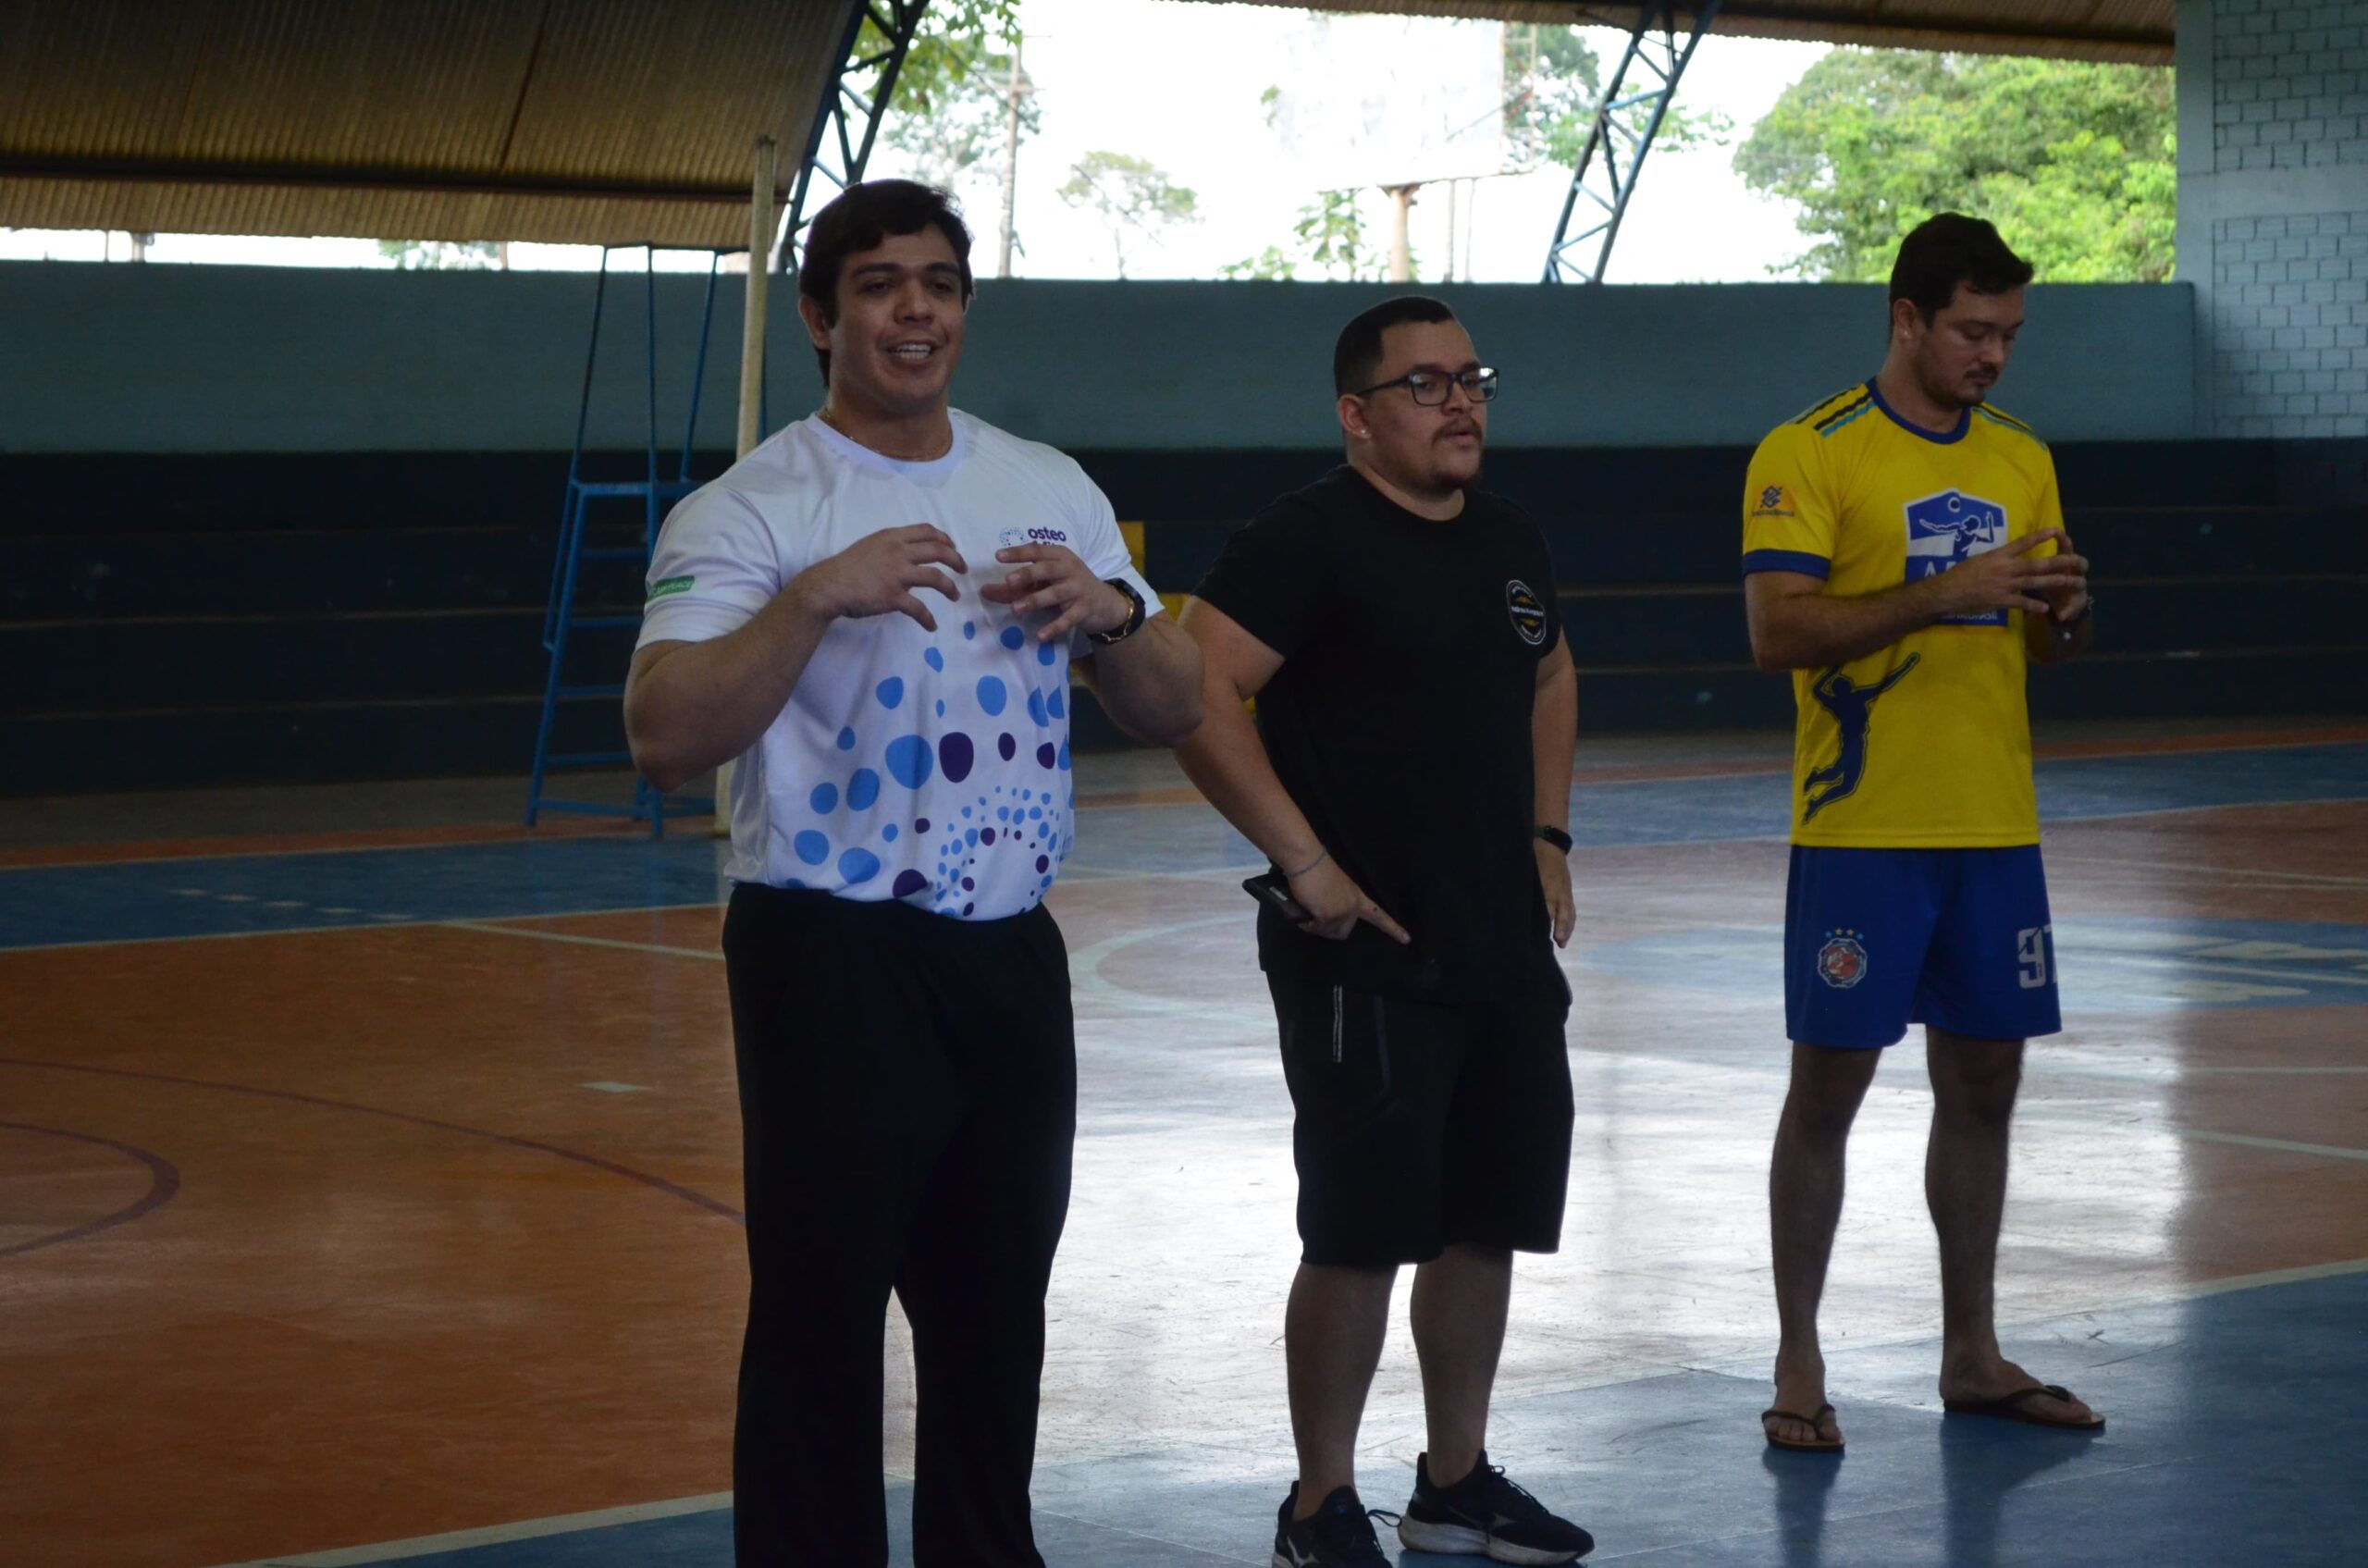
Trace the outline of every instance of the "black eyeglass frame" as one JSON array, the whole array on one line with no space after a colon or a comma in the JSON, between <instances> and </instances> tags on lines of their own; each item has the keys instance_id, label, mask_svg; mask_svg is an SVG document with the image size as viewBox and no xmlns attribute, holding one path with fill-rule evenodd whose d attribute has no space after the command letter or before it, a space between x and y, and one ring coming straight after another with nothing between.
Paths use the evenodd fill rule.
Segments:
<instances>
[{"instance_id":1,"label":"black eyeglass frame","mask_svg":"<svg viewBox=\"0 0 2368 1568\"><path fill-rule=\"evenodd\" d=\"M1449 399L1448 387L1461 386L1469 399L1477 404L1494 401L1499 390L1499 372L1493 366L1481 366L1468 371L1444 372L1418 370L1349 394L1362 398L1393 387L1405 386L1416 406L1433 407L1443 406ZM1417 377L1435 379L1439 385L1439 394L1436 401L1425 401L1415 386Z\"/></svg>"}]
</instances>

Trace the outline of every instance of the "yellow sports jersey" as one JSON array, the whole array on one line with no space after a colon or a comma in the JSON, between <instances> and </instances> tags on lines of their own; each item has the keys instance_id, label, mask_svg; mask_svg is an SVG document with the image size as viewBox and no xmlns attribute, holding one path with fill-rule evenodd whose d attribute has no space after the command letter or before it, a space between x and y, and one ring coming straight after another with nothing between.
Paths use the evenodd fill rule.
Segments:
<instances>
[{"instance_id":1,"label":"yellow sports jersey","mask_svg":"<svg viewBox=\"0 0 2368 1568\"><path fill-rule=\"evenodd\" d=\"M1987 847L2037 843L2021 611L1995 611L1932 625L1839 668L1794 672L1796 717L1793 843L1853 847ZM1865 596L1931 575L2034 531L2062 525L2051 453L2023 423L1987 406L1966 410L1955 433L1935 436L1900 421L1869 381L1827 400L1767 436L1753 457L1745 504L1743 571L1793 571L1825 578L1830 595Z\"/></svg>"}]
</instances>

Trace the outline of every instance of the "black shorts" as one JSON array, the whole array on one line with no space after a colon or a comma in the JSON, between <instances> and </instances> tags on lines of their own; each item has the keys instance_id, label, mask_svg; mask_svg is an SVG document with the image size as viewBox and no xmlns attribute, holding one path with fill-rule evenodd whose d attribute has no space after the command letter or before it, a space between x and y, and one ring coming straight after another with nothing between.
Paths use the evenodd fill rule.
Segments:
<instances>
[{"instance_id":1,"label":"black shorts","mask_svg":"<svg viewBox=\"0 0 2368 1568\"><path fill-rule=\"evenodd\" d=\"M1570 1161L1573 1105L1564 1031L1566 994L1512 1003L1428 1004L1270 975L1286 1078L1295 1107L1294 1156L1299 1178L1298 1223L1308 1264L1374 1267L1427 1262L1456 1243L1552 1253L1559 1246Z\"/></svg>"}]
</instances>

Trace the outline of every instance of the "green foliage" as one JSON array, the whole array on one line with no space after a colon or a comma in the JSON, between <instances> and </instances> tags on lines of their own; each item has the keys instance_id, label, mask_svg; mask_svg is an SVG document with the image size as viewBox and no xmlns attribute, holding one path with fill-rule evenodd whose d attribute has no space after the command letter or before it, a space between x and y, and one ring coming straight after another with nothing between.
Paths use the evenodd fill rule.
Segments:
<instances>
[{"instance_id":1,"label":"green foliage","mask_svg":"<svg viewBox=\"0 0 2368 1568\"><path fill-rule=\"evenodd\" d=\"M1127 253L1132 240L1156 241L1160 230L1175 223L1198 221L1197 192L1173 183L1164 171L1147 160L1129 154L1099 150L1091 152L1072 166L1070 179L1056 192L1066 204L1093 212L1112 234L1117 276L1124 279Z\"/></svg>"},{"instance_id":2,"label":"green foliage","mask_svg":"<svg viewBox=\"0 0 2368 1568\"><path fill-rule=\"evenodd\" d=\"M2162 280L2172 271L2177 182L2173 78L2167 68L2026 58L1844 49L1823 57L1783 94L1737 153L1734 165L1754 190L1788 198L1801 205L1800 230L1817 242L1788 270L1814 279L1867 280L1887 278L1899 238L1935 211L1959 210L1990 219L2046 281Z\"/></svg>"},{"instance_id":3,"label":"green foliage","mask_svg":"<svg viewBox=\"0 0 2368 1568\"><path fill-rule=\"evenodd\" d=\"M1503 76L1508 98L1504 106L1504 135L1514 164L1526 166L1545 161L1571 164L1584 141L1600 90L1600 60L1579 30L1569 26L1510 23L1503 26Z\"/></svg>"},{"instance_id":4,"label":"green foliage","mask_svg":"<svg viewBox=\"0 0 2368 1568\"><path fill-rule=\"evenodd\" d=\"M1597 105L1604 90L1601 61L1577 28L1568 26L1509 23L1504 26L1505 135L1512 161L1518 166L1574 166L1591 130ZM1734 130L1733 119L1717 110L1694 110L1685 105L1681 98L1671 105L1652 144L1662 151L1727 143ZM1635 129L1641 130L1646 112L1640 106L1626 115ZM1628 88L1638 85L1633 72Z\"/></svg>"},{"instance_id":5,"label":"green foliage","mask_svg":"<svg viewBox=\"0 0 2368 1568\"><path fill-rule=\"evenodd\" d=\"M1301 266L1313 267L1325 279L1339 281L1378 281L1388 277L1387 251L1370 236L1354 190L1324 191L1300 210L1289 248L1269 246L1262 254L1220 267L1220 277L1231 279L1296 280Z\"/></svg>"},{"instance_id":6,"label":"green foliage","mask_svg":"<svg viewBox=\"0 0 2368 1568\"><path fill-rule=\"evenodd\" d=\"M490 269L500 265L500 245L491 241L458 242L401 240L380 240L377 244L381 254L392 259L399 270L469 270Z\"/></svg>"},{"instance_id":7,"label":"green foliage","mask_svg":"<svg viewBox=\"0 0 2368 1568\"><path fill-rule=\"evenodd\" d=\"M936 0L926 13L899 74L894 97L880 130L883 141L911 160L915 177L947 189L980 162L999 158L1005 141L1013 56L1019 39L1018 0ZM1041 130L1042 111L1023 68L1018 105L1022 142ZM858 45L858 54L869 54L885 43L869 19Z\"/></svg>"},{"instance_id":8,"label":"green foliage","mask_svg":"<svg viewBox=\"0 0 2368 1568\"><path fill-rule=\"evenodd\" d=\"M1269 246L1260 254L1221 266L1218 270L1220 278L1231 280L1285 281L1295 280L1298 267L1302 262L1277 246Z\"/></svg>"}]
</instances>

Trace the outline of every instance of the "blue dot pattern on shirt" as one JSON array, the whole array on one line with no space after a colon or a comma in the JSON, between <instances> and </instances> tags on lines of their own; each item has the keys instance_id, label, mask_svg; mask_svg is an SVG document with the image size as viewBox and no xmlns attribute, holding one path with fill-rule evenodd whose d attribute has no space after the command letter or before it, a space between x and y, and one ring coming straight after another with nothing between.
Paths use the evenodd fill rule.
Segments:
<instances>
[{"instance_id":1,"label":"blue dot pattern on shirt","mask_svg":"<svg viewBox=\"0 0 2368 1568\"><path fill-rule=\"evenodd\" d=\"M807 866L835 869L845 887L870 883L886 870L878 853L852 841L860 838L893 846L904 836L898 823L861 821L885 799L899 817L906 809L888 791L918 792L936 778L959 785L970 780L981 762L981 743L964 728L944 728L933 737L902 728L877 734L861 720L840 729L834 741L840 753L870 755L878 765L858 765L845 779L816 782L806 799L820 825L802 827L790 841L797 859ZM1074 794L1057 805L1054 790L995 784L959 809L962 818L1003 825L942 828L943 838L926 846L934 853L935 877L909 866L895 872L892 896L954 916L972 911L985 858L1009 853L1034 882L1031 902L1052 887L1058 862L1074 842L1068 826ZM1002 762L1054 773L1071 768L1065 736L1023 749L1008 732L997 732L992 754ZM987 673L953 698L986 719L1003 716L1014 699L1013 684L1004 676ZM1033 725L1047 729L1067 719L1066 689L1058 685L1026 687L1025 710ZM892 725L911 689L904 677L892 675L874 685L870 717ZM944 692L947 661L937 646L924 649L915 681ZM1009 652L1023 652L1029 642L1021 626L1005 626L993 640ZM1058 663L1056 647L1042 643L1035 661L1046 669ZM917 846L931 835L928 818L909 819ZM941 720L949 712L946 697L931 697L930 706ZM976 645L979 627L974 621L963 625L964 641ZM839 832L825 831L836 817Z\"/></svg>"}]
</instances>

